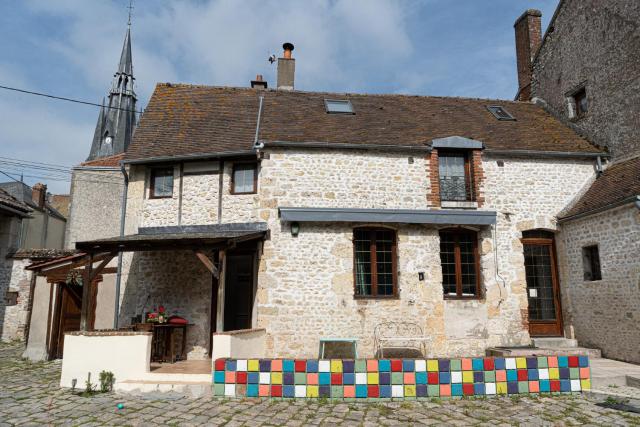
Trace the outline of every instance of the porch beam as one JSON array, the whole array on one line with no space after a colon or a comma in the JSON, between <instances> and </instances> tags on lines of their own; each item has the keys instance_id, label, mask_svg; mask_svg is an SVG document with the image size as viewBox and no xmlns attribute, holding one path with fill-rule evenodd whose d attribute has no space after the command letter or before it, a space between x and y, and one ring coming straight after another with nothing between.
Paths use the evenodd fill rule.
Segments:
<instances>
[{"instance_id":1,"label":"porch beam","mask_svg":"<svg viewBox=\"0 0 640 427\"><path fill-rule=\"evenodd\" d=\"M224 331L224 319L225 297L225 287L226 265L226 249L219 250L219 264L220 272L219 270L218 288L217 299L216 322L216 332L219 333Z\"/></svg>"},{"instance_id":2,"label":"porch beam","mask_svg":"<svg viewBox=\"0 0 640 427\"><path fill-rule=\"evenodd\" d=\"M201 250L195 250L194 252L196 256L211 273L216 279L219 279L219 272L215 265L207 255Z\"/></svg>"},{"instance_id":3,"label":"porch beam","mask_svg":"<svg viewBox=\"0 0 640 427\"><path fill-rule=\"evenodd\" d=\"M91 302L90 300L92 295L91 288L91 283L93 260L93 256L89 254L89 262L86 264L84 272L83 279L82 302L81 308L80 331L88 331L90 327L90 312Z\"/></svg>"},{"instance_id":4,"label":"porch beam","mask_svg":"<svg viewBox=\"0 0 640 427\"><path fill-rule=\"evenodd\" d=\"M92 282L94 281L97 276L101 273L106 266L116 255L116 253L111 253L94 269L92 269L90 280Z\"/></svg>"}]
</instances>

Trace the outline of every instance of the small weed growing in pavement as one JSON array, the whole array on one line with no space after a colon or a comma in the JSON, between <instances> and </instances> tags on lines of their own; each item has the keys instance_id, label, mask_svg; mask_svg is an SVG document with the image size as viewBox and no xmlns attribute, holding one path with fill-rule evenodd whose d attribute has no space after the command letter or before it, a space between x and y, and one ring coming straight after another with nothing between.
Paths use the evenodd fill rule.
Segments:
<instances>
[{"instance_id":1,"label":"small weed growing in pavement","mask_svg":"<svg viewBox=\"0 0 640 427\"><path fill-rule=\"evenodd\" d=\"M413 407L413 406L410 402L404 401L399 406L403 409L412 409Z\"/></svg>"},{"instance_id":2,"label":"small weed growing in pavement","mask_svg":"<svg viewBox=\"0 0 640 427\"><path fill-rule=\"evenodd\" d=\"M611 405L616 405L623 404L626 402L616 399L616 398L612 396L608 396L605 401L606 404Z\"/></svg>"},{"instance_id":3,"label":"small weed growing in pavement","mask_svg":"<svg viewBox=\"0 0 640 427\"><path fill-rule=\"evenodd\" d=\"M319 404L322 405L327 405L328 403L328 399L325 397L321 397L318 401Z\"/></svg>"},{"instance_id":4,"label":"small weed growing in pavement","mask_svg":"<svg viewBox=\"0 0 640 427\"><path fill-rule=\"evenodd\" d=\"M519 403L521 401L521 397L518 395L513 395L509 397L511 398L509 399L511 399L513 403Z\"/></svg>"},{"instance_id":5,"label":"small weed growing in pavement","mask_svg":"<svg viewBox=\"0 0 640 427\"><path fill-rule=\"evenodd\" d=\"M104 393L109 392L113 390L113 385L115 381L115 378L113 373L109 371L103 371L105 370L101 371L99 375L100 387L100 391Z\"/></svg>"},{"instance_id":6,"label":"small weed growing in pavement","mask_svg":"<svg viewBox=\"0 0 640 427\"><path fill-rule=\"evenodd\" d=\"M393 412L392 409L387 406L383 404L378 403L374 405L373 406L378 409L381 416L386 416L390 415Z\"/></svg>"},{"instance_id":7,"label":"small weed growing in pavement","mask_svg":"<svg viewBox=\"0 0 640 427\"><path fill-rule=\"evenodd\" d=\"M442 400L438 398L434 397L430 399L430 402L436 404L440 405L442 404Z\"/></svg>"}]
</instances>

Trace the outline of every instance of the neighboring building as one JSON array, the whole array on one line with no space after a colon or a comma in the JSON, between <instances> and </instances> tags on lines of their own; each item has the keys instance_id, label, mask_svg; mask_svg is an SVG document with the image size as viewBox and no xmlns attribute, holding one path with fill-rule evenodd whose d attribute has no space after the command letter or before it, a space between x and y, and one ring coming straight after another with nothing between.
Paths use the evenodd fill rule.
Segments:
<instances>
[{"instance_id":1,"label":"neighboring building","mask_svg":"<svg viewBox=\"0 0 640 427\"><path fill-rule=\"evenodd\" d=\"M637 77L640 72L640 3L636 0L561 0L543 38L541 38L541 13L536 10L528 10L515 22L519 89L516 98L520 100L539 99L549 111L593 142L608 149L616 157L624 157L640 152L640 81Z\"/></svg>"},{"instance_id":2,"label":"neighboring building","mask_svg":"<svg viewBox=\"0 0 640 427\"><path fill-rule=\"evenodd\" d=\"M640 317L640 263L639 238L640 150L640 82L637 78L640 72L640 3L632 0L595 1L561 0L543 39L541 35L541 12L529 9L515 23L519 89L517 99L535 101L591 141L613 152L613 163L602 166L604 172L597 175L582 197L560 215L561 235L558 245L563 296L564 321L581 343L602 349L604 356L640 363L640 329L637 322Z\"/></svg>"}]
</instances>

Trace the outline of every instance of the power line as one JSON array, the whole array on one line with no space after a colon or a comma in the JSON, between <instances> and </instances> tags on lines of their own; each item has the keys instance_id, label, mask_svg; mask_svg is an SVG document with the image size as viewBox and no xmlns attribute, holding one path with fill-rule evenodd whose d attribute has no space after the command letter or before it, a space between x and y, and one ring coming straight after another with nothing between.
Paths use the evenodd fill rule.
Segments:
<instances>
[{"instance_id":1,"label":"power line","mask_svg":"<svg viewBox=\"0 0 640 427\"><path fill-rule=\"evenodd\" d=\"M1 89L39 96L60 100L82 104L100 107L104 107L104 105L80 100L52 95L38 92L30 91L22 89L0 85L0 89ZM129 112L135 112L141 114L143 113L143 111L133 110L123 108L107 106L108 109L112 109L124 111Z\"/></svg>"},{"instance_id":2,"label":"power line","mask_svg":"<svg viewBox=\"0 0 640 427\"><path fill-rule=\"evenodd\" d=\"M39 162L30 161L26 160L8 157L0 156L0 159L8 160L17 162L21 162L27 164L27 163L41 165L59 167L67 169L70 169L70 166L58 164Z\"/></svg>"}]
</instances>

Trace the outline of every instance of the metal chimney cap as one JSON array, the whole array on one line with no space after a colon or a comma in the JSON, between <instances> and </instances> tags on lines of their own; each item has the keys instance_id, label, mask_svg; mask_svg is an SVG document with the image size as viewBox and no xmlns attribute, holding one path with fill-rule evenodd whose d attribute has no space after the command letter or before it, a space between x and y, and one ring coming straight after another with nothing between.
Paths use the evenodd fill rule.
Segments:
<instances>
[{"instance_id":1,"label":"metal chimney cap","mask_svg":"<svg viewBox=\"0 0 640 427\"><path fill-rule=\"evenodd\" d=\"M294 46L293 44L289 42L285 42L283 45L283 49L286 51L287 50L293 51L294 50Z\"/></svg>"}]
</instances>

